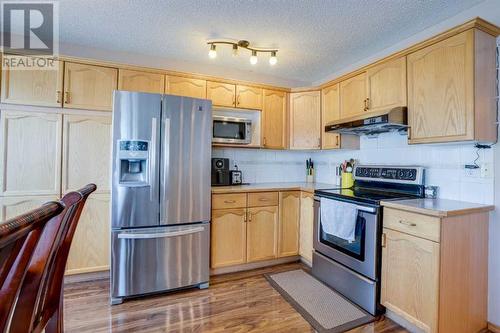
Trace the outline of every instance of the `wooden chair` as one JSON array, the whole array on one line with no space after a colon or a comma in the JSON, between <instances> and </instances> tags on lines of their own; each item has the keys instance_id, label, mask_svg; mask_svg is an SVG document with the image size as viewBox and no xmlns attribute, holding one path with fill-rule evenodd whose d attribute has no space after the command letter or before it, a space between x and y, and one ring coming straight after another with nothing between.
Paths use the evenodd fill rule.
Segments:
<instances>
[{"instance_id":1,"label":"wooden chair","mask_svg":"<svg viewBox=\"0 0 500 333\"><path fill-rule=\"evenodd\" d=\"M49 221L43 233L42 238L33 256L23 284L12 320L12 332L42 332L45 327L47 332L63 332L62 311L62 286L65 268L71 244L80 216L87 198L97 187L93 184L89 184L80 190L66 194L60 201L65 204L65 210L58 216Z\"/></svg>"},{"instance_id":2,"label":"wooden chair","mask_svg":"<svg viewBox=\"0 0 500 333\"><path fill-rule=\"evenodd\" d=\"M36 209L0 224L0 328L0 332L7 332L12 314L31 259L47 222L62 211L64 207L61 203L55 202L49 202Z\"/></svg>"}]
</instances>

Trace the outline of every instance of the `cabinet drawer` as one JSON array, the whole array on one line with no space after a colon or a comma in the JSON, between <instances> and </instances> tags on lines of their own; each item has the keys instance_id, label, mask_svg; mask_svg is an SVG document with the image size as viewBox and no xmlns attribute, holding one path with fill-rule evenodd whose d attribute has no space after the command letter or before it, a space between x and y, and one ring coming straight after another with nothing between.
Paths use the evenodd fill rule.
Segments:
<instances>
[{"instance_id":1,"label":"cabinet drawer","mask_svg":"<svg viewBox=\"0 0 500 333\"><path fill-rule=\"evenodd\" d=\"M232 194L216 194L212 195L212 209L220 209L241 208L245 208L247 200L246 193L239 193L235 194L231 193Z\"/></svg>"},{"instance_id":2,"label":"cabinet drawer","mask_svg":"<svg viewBox=\"0 0 500 333\"><path fill-rule=\"evenodd\" d=\"M384 216L383 221L384 227L433 241L438 242L440 241L440 219L438 218L397 210L388 208L384 208Z\"/></svg>"},{"instance_id":3,"label":"cabinet drawer","mask_svg":"<svg viewBox=\"0 0 500 333\"><path fill-rule=\"evenodd\" d=\"M278 192L261 192L259 193L249 193L248 196L248 207L274 206L277 206L279 201L278 196Z\"/></svg>"}]
</instances>

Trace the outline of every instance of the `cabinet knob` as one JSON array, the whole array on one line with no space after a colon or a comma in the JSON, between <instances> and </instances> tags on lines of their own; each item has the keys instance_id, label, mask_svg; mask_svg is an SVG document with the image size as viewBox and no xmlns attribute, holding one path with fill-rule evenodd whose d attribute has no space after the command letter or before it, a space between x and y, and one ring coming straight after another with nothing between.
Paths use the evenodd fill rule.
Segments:
<instances>
[{"instance_id":1,"label":"cabinet knob","mask_svg":"<svg viewBox=\"0 0 500 333\"><path fill-rule=\"evenodd\" d=\"M231 203L235 203L235 200L225 200L224 203L231 204Z\"/></svg>"},{"instance_id":2,"label":"cabinet knob","mask_svg":"<svg viewBox=\"0 0 500 333\"><path fill-rule=\"evenodd\" d=\"M368 98L366 98L366 110L369 110L370 108L370 99Z\"/></svg>"},{"instance_id":3,"label":"cabinet knob","mask_svg":"<svg viewBox=\"0 0 500 333\"><path fill-rule=\"evenodd\" d=\"M406 226L413 227L417 226L417 224L412 222L401 220L399 220L399 223Z\"/></svg>"},{"instance_id":4,"label":"cabinet knob","mask_svg":"<svg viewBox=\"0 0 500 333\"><path fill-rule=\"evenodd\" d=\"M60 104L61 102L61 91L57 91L56 94L56 103Z\"/></svg>"},{"instance_id":5,"label":"cabinet knob","mask_svg":"<svg viewBox=\"0 0 500 333\"><path fill-rule=\"evenodd\" d=\"M386 246L386 234L384 233L382 233L381 241L381 245L384 249Z\"/></svg>"},{"instance_id":6,"label":"cabinet knob","mask_svg":"<svg viewBox=\"0 0 500 333\"><path fill-rule=\"evenodd\" d=\"M70 93L67 91L65 91L64 94L64 102L65 104L69 104L70 102Z\"/></svg>"}]
</instances>

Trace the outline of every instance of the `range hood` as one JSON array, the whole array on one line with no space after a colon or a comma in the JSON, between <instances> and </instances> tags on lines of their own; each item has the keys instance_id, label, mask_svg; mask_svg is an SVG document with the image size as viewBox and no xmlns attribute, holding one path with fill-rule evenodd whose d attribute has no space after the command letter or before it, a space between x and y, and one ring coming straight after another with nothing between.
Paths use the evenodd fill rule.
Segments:
<instances>
[{"instance_id":1,"label":"range hood","mask_svg":"<svg viewBox=\"0 0 500 333\"><path fill-rule=\"evenodd\" d=\"M325 127L325 131L331 133L336 133L354 135L374 135L387 132L402 131L406 131L408 127L407 116L407 107L396 107L391 109L377 112L370 112L357 116L343 119L329 123Z\"/></svg>"}]
</instances>

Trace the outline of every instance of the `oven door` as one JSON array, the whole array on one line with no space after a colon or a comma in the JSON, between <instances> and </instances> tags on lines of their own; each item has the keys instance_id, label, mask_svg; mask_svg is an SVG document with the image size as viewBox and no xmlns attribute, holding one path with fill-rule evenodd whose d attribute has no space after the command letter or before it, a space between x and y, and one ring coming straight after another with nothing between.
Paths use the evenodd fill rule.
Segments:
<instances>
[{"instance_id":1,"label":"oven door","mask_svg":"<svg viewBox=\"0 0 500 333\"><path fill-rule=\"evenodd\" d=\"M315 197L314 206L314 237L313 244L316 251L367 277L376 281L377 277L379 251L378 247L379 221L379 209L375 207L357 205L358 212L357 217L355 233L355 240L351 242L324 232L321 221L321 206L319 198ZM340 201L336 199L325 199L329 200Z\"/></svg>"},{"instance_id":2,"label":"oven door","mask_svg":"<svg viewBox=\"0 0 500 333\"><path fill-rule=\"evenodd\" d=\"M227 117L213 115L213 137L212 141L216 143L244 144L251 144L251 120L243 118Z\"/></svg>"}]
</instances>

